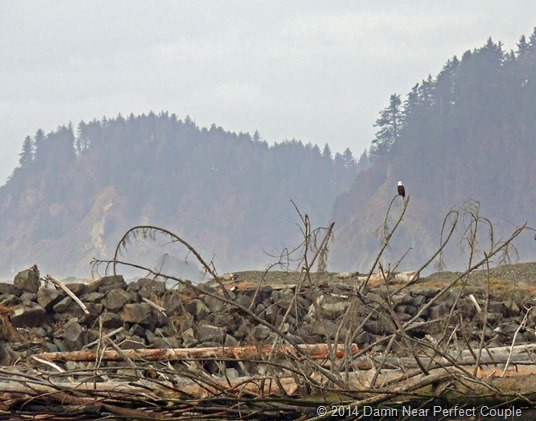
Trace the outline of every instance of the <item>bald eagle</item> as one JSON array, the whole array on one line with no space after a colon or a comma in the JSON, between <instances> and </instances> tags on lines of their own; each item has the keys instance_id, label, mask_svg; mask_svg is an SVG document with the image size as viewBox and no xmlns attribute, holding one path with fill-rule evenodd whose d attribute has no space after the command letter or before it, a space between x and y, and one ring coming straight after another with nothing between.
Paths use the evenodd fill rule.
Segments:
<instances>
[{"instance_id":1,"label":"bald eagle","mask_svg":"<svg viewBox=\"0 0 536 421\"><path fill-rule=\"evenodd\" d=\"M405 188L402 183L402 181L398 181L397 192L398 190L398 195L402 196L402 198L405 198Z\"/></svg>"}]
</instances>

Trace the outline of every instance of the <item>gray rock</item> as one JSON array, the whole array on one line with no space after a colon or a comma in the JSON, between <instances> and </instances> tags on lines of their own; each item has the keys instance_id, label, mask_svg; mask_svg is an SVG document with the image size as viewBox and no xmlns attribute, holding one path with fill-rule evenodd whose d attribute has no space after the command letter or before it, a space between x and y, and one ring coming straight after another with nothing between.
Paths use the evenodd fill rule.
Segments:
<instances>
[{"instance_id":1,"label":"gray rock","mask_svg":"<svg viewBox=\"0 0 536 421\"><path fill-rule=\"evenodd\" d=\"M342 316L345 312L349 304L348 302L342 301L338 301L334 302L326 302L321 305L322 315L329 320L335 320Z\"/></svg>"},{"instance_id":2,"label":"gray rock","mask_svg":"<svg viewBox=\"0 0 536 421\"><path fill-rule=\"evenodd\" d=\"M397 312L396 315L401 322L404 322L409 320L413 317L409 314L404 312Z\"/></svg>"},{"instance_id":3,"label":"gray rock","mask_svg":"<svg viewBox=\"0 0 536 421\"><path fill-rule=\"evenodd\" d=\"M400 305L407 305L412 304L414 298L413 297L410 293L401 293L394 295L391 299L394 308Z\"/></svg>"},{"instance_id":4,"label":"gray rock","mask_svg":"<svg viewBox=\"0 0 536 421\"><path fill-rule=\"evenodd\" d=\"M37 293L40 286L39 273L37 266L34 265L32 268L24 270L18 273L17 274L14 279L14 285L24 291L35 293Z\"/></svg>"},{"instance_id":5,"label":"gray rock","mask_svg":"<svg viewBox=\"0 0 536 421\"><path fill-rule=\"evenodd\" d=\"M226 331L224 328L219 327L211 325L202 325L198 326L197 333L197 340L201 343L212 341L222 343L225 337Z\"/></svg>"},{"instance_id":6,"label":"gray rock","mask_svg":"<svg viewBox=\"0 0 536 421\"><path fill-rule=\"evenodd\" d=\"M89 312L89 314L85 314L85 312L81 317L80 315L79 323L83 325L89 325L95 321L100 315L103 311L103 305L101 304L97 304L89 302L85 304Z\"/></svg>"},{"instance_id":7,"label":"gray rock","mask_svg":"<svg viewBox=\"0 0 536 421\"><path fill-rule=\"evenodd\" d=\"M173 337L156 337L153 341L152 345L155 348L167 349L172 348L179 348L179 342L177 338Z\"/></svg>"},{"instance_id":8,"label":"gray rock","mask_svg":"<svg viewBox=\"0 0 536 421\"><path fill-rule=\"evenodd\" d=\"M494 313L499 313L503 316L508 316L508 309L506 303L507 302L498 302L490 301L488 305L488 311ZM481 306L484 310L484 306L482 302Z\"/></svg>"},{"instance_id":9,"label":"gray rock","mask_svg":"<svg viewBox=\"0 0 536 421\"><path fill-rule=\"evenodd\" d=\"M262 325L257 325L253 330L253 335L255 339L260 340L265 340L269 337L272 332L272 330L266 326Z\"/></svg>"},{"instance_id":10,"label":"gray rock","mask_svg":"<svg viewBox=\"0 0 536 421\"><path fill-rule=\"evenodd\" d=\"M210 312L219 312L225 309L226 304L220 300L214 297L210 296L206 296L204 299L205 303L209 309Z\"/></svg>"},{"instance_id":11,"label":"gray rock","mask_svg":"<svg viewBox=\"0 0 536 421\"><path fill-rule=\"evenodd\" d=\"M85 314L83 309L76 303L73 299L64 312L70 316L70 318L75 317L80 318Z\"/></svg>"},{"instance_id":12,"label":"gray rock","mask_svg":"<svg viewBox=\"0 0 536 421\"><path fill-rule=\"evenodd\" d=\"M396 312L399 313L405 313L411 315L409 316L413 316L417 313L417 309L415 306L411 305L400 305L396 308Z\"/></svg>"},{"instance_id":13,"label":"gray rock","mask_svg":"<svg viewBox=\"0 0 536 421\"><path fill-rule=\"evenodd\" d=\"M166 286L164 282L148 278L142 278L128 285L128 290L140 291L145 288L145 294L154 294L158 296L163 295L166 291Z\"/></svg>"},{"instance_id":14,"label":"gray rock","mask_svg":"<svg viewBox=\"0 0 536 421\"><path fill-rule=\"evenodd\" d=\"M111 311L117 311L121 309L126 303L128 303L130 298L129 293L122 289L117 288L112 290L107 293L105 298L102 302L105 308Z\"/></svg>"},{"instance_id":15,"label":"gray rock","mask_svg":"<svg viewBox=\"0 0 536 421\"><path fill-rule=\"evenodd\" d=\"M59 351L58 347L54 344L50 342L45 342L43 346L44 346L45 352L57 352Z\"/></svg>"},{"instance_id":16,"label":"gray rock","mask_svg":"<svg viewBox=\"0 0 536 421\"><path fill-rule=\"evenodd\" d=\"M225 328L227 330L231 330L235 327L236 321L236 317L230 313L220 313L211 314L207 319L208 323L216 326Z\"/></svg>"},{"instance_id":17,"label":"gray rock","mask_svg":"<svg viewBox=\"0 0 536 421\"><path fill-rule=\"evenodd\" d=\"M53 343L57 348L59 352L64 352L68 351L68 350L63 340L57 338L53 338Z\"/></svg>"},{"instance_id":18,"label":"gray rock","mask_svg":"<svg viewBox=\"0 0 536 421\"><path fill-rule=\"evenodd\" d=\"M232 336L226 333L224 341L224 346L227 347L235 347L240 345L240 343L237 339Z\"/></svg>"},{"instance_id":19,"label":"gray rock","mask_svg":"<svg viewBox=\"0 0 536 421\"><path fill-rule=\"evenodd\" d=\"M79 323L74 322L69 325L64 331L63 340L68 350L77 350L81 349L86 342L86 336L85 331Z\"/></svg>"},{"instance_id":20,"label":"gray rock","mask_svg":"<svg viewBox=\"0 0 536 421\"><path fill-rule=\"evenodd\" d=\"M83 283L68 283L67 282L66 287L78 297L79 297L85 294L87 289L87 284Z\"/></svg>"},{"instance_id":21,"label":"gray rock","mask_svg":"<svg viewBox=\"0 0 536 421\"><path fill-rule=\"evenodd\" d=\"M185 330L182 334L182 339L184 346L188 348L191 347L195 346L198 342L195 336L195 333L193 329L194 328L190 328Z\"/></svg>"},{"instance_id":22,"label":"gray rock","mask_svg":"<svg viewBox=\"0 0 536 421\"><path fill-rule=\"evenodd\" d=\"M439 288L435 288L423 287L422 288L418 288L413 291L414 294L423 295L426 299L432 298L439 292Z\"/></svg>"},{"instance_id":23,"label":"gray rock","mask_svg":"<svg viewBox=\"0 0 536 421\"><path fill-rule=\"evenodd\" d=\"M26 302L28 303L32 302L36 302L37 296L37 294L35 293L26 292L22 294L21 293L20 299L22 302Z\"/></svg>"},{"instance_id":24,"label":"gray rock","mask_svg":"<svg viewBox=\"0 0 536 421\"><path fill-rule=\"evenodd\" d=\"M44 287L40 287L37 293L37 303L46 310L48 310L62 299L62 295L57 290Z\"/></svg>"},{"instance_id":25,"label":"gray rock","mask_svg":"<svg viewBox=\"0 0 536 421\"><path fill-rule=\"evenodd\" d=\"M242 293L243 294L238 294L236 299L236 303L246 308L250 308L253 302L253 300L249 295Z\"/></svg>"},{"instance_id":26,"label":"gray rock","mask_svg":"<svg viewBox=\"0 0 536 421\"><path fill-rule=\"evenodd\" d=\"M163 306L168 316L178 316L183 315L185 311L182 300L178 292L174 292L169 294L164 297L162 306Z\"/></svg>"},{"instance_id":27,"label":"gray rock","mask_svg":"<svg viewBox=\"0 0 536 421\"><path fill-rule=\"evenodd\" d=\"M141 349L146 347L146 346L142 338L136 335L133 336L125 340L119 345L121 349Z\"/></svg>"},{"instance_id":28,"label":"gray rock","mask_svg":"<svg viewBox=\"0 0 536 421\"><path fill-rule=\"evenodd\" d=\"M327 337L334 338L337 332L338 324L330 320L325 320L321 321L317 320L312 323L311 328L311 334L316 335Z\"/></svg>"},{"instance_id":29,"label":"gray rock","mask_svg":"<svg viewBox=\"0 0 536 421\"><path fill-rule=\"evenodd\" d=\"M0 295L14 295L18 296L22 293L21 289L10 283L0 282Z\"/></svg>"},{"instance_id":30,"label":"gray rock","mask_svg":"<svg viewBox=\"0 0 536 421\"><path fill-rule=\"evenodd\" d=\"M67 296L62 299L56 304L52 307L54 312L59 313L65 312L70 305L73 301L71 297Z\"/></svg>"},{"instance_id":31,"label":"gray rock","mask_svg":"<svg viewBox=\"0 0 536 421\"><path fill-rule=\"evenodd\" d=\"M80 297L81 301L85 303L89 302L98 303L105 297L105 294L104 294L97 292L90 292L92 293L85 294Z\"/></svg>"},{"instance_id":32,"label":"gray rock","mask_svg":"<svg viewBox=\"0 0 536 421\"><path fill-rule=\"evenodd\" d=\"M152 331L148 330L145 331L145 336L148 342L148 343L152 344L153 342L157 337Z\"/></svg>"},{"instance_id":33,"label":"gray rock","mask_svg":"<svg viewBox=\"0 0 536 421\"><path fill-rule=\"evenodd\" d=\"M510 338L514 338L513 337L515 333L519 328L519 324L514 321L510 321L505 323L501 326L501 334L505 335Z\"/></svg>"},{"instance_id":34,"label":"gray rock","mask_svg":"<svg viewBox=\"0 0 536 421\"><path fill-rule=\"evenodd\" d=\"M210 311L204 302L199 299L194 299L184 303L184 306L188 312L194 316L197 321L202 320L206 318Z\"/></svg>"},{"instance_id":35,"label":"gray rock","mask_svg":"<svg viewBox=\"0 0 536 421\"><path fill-rule=\"evenodd\" d=\"M121 326L123 326L123 320L117 313L111 312L106 312L101 316L102 320L102 324L103 328L110 329L115 329ZM94 323L98 326L98 320Z\"/></svg>"},{"instance_id":36,"label":"gray rock","mask_svg":"<svg viewBox=\"0 0 536 421\"><path fill-rule=\"evenodd\" d=\"M366 331L376 335L382 335L388 332L388 330L385 325L384 323L377 321L370 320L365 323L364 328Z\"/></svg>"},{"instance_id":37,"label":"gray rock","mask_svg":"<svg viewBox=\"0 0 536 421\"><path fill-rule=\"evenodd\" d=\"M290 305L292 301L294 294L293 294L288 290L284 290L282 291L274 290L271 295L271 299L275 305L282 309L287 310Z\"/></svg>"},{"instance_id":38,"label":"gray rock","mask_svg":"<svg viewBox=\"0 0 536 421\"><path fill-rule=\"evenodd\" d=\"M419 307L425 303L427 299L425 295L417 295L413 297L412 305L416 307Z\"/></svg>"},{"instance_id":39,"label":"gray rock","mask_svg":"<svg viewBox=\"0 0 536 421\"><path fill-rule=\"evenodd\" d=\"M226 368L225 371L225 376L230 379L238 378L240 375L239 371L237 369L230 367L232 368Z\"/></svg>"},{"instance_id":40,"label":"gray rock","mask_svg":"<svg viewBox=\"0 0 536 421\"><path fill-rule=\"evenodd\" d=\"M126 289L127 285L122 275L113 275L109 276L105 276L93 282L87 286L87 292L89 293L97 291L101 293L107 293L107 292L117 288L121 288Z\"/></svg>"},{"instance_id":41,"label":"gray rock","mask_svg":"<svg viewBox=\"0 0 536 421\"><path fill-rule=\"evenodd\" d=\"M43 338L48 336L48 334L47 330L41 327L40 327L35 330L35 335L39 337Z\"/></svg>"},{"instance_id":42,"label":"gray rock","mask_svg":"<svg viewBox=\"0 0 536 421\"><path fill-rule=\"evenodd\" d=\"M46 311L40 306L36 304L31 307L20 305L14 308L10 317L12 324L16 327L36 327L41 326L47 323L48 319L46 316Z\"/></svg>"},{"instance_id":43,"label":"gray rock","mask_svg":"<svg viewBox=\"0 0 536 421\"><path fill-rule=\"evenodd\" d=\"M0 295L0 303L1 303L6 306L12 306L18 304L20 301L19 297L15 295L11 294L7 294L9 295Z\"/></svg>"},{"instance_id":44,"label":"gray rock","mask_svg":"<svg viewBox=\"0 0 536 421\"><path fill-rule=\"evenodd\" d=\"M140 303L138 304L125 304L120 314L121 318L126 322L131 323L136 323L146 325L153 323L153 319L152 308L148 304L144 303Z\"/></svg>"},{"instance_id":45,"label":"gray rock","mask_svg":"<svg viewBox=\"0 0 536 421\"><path fill-rule=\"evenodd\" d=\"M2 342L4 343L0 343L0 367L3 366L9 366L15 363L19 357L19 354L13 350L9 343Z\"/></svg>"},{"instance_id":46,"label":"gray rock","mask_svg":"<svg viewBox=\"0 0 536 421\"><path fill-rule=\"evenodd\" d=\"M445 317L450 312L451 308L445 303L443 302L437 305L433 305L429 310L429 318L433 320L434 320Z\"/></svg>"}]
</instances>

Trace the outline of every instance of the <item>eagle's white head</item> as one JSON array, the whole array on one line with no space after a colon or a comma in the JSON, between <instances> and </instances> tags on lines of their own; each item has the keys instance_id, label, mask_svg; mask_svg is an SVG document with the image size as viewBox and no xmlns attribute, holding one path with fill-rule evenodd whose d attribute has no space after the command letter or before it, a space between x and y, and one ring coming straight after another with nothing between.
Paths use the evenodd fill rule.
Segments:
<instances>
[{"instance_id":1,"label":"eagle's white head","mask_svg":"<svg viewBox=\"0 0 536 421\"><path fill-rule=\"evenodd\" d=\"M403 186L402 181L398 181L398 186L402 186L402 184Z\"/></svg>"}]
</instances>

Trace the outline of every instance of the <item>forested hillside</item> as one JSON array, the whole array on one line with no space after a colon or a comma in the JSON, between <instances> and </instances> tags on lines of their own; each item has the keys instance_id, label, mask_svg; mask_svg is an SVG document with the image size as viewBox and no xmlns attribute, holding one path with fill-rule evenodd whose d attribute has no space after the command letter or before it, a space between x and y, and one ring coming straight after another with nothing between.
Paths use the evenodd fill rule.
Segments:
<instances>
[{"instance_id":1,"label":"forested hillside","mask_svg":"<svg viewBox=\"0 0 536 421\"><path fill-rule=\"evenodd\" d=\"M89 274L89 263L93 257L111 257L115 246L126 230L135 224L151 224L166 228L179 235L215 262L219 270L260 267L272 259L265 252L277 254L285 247L294 246L299 239L299 232L295 224L298 220L291 199L318 224L327 224L336 196L348 188L360 169L350 151L333 156L327 144L321 152L319 147L293 140L269 146L256 131L255 135L230 133L219 127L200 128L188 117L180 121L173 114L151 114L80 123L77 129L61 127L47 135L41 130L24 140L19 164L6 184L0 190L0 271L3 275L36 262L44 270L60 274ZM162 257L155 250L154 265ZM182 260L184 255L173 256L171 251L172 258Z\"/></svg>"},{"instance_id":2,"label":"forested hillside","mask_svg":"<svg viewBox=\"0 0 536 421\"><path fill-rule=\"evenodd\" d=\"M442 221L450 208L468 199L480 202L480 211L497 225L496 236L504 235L525 222L536 226L536 166L536 31L528 39L522 36L516 51L505 52L501 44L489 40L484 46L448 60L440 73L415 85L405 99L394 93L376 123L378 131L372 144L373 166L358 176L350 191L338 201L333 218L338 224L338 232L331 260L335 267L366 269L380 245L376 230L382 223L390 201L395 194L398 180L403 180L411 199L405 218L392 243L391 257L400 256L411 247L404 266L415 267L438 246ZM536 259L536 246L532 238L527 238L518 247L521 257ZM399 200L394 203L395 213L401 209L403 203ZM458 267L461 261L450 259L451 268Z\"/></svg>"}]
</instances>

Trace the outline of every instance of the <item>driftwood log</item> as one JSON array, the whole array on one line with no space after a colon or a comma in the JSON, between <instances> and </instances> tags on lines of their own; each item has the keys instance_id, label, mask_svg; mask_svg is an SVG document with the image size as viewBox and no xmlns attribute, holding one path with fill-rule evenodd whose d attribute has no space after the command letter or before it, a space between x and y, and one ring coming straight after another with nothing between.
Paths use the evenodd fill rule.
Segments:
<instances>
[{"instance_id":1,"label":"driftwood log","mask_svg":"<svg viewBox=\"0 0 536 421\"><path fill-rule=\"evenodd\" d=\"M113 350L106 350L99 354L95 351L89 350L66 352L51 352L38 354L34 357L51 361L94 361L97 357L102 361L123 361L125 356L133 360L156 361L174 361L204 359L219 359L259 360L265 358L272 352L272 355L278 357L296 355L294 348L287 345L272 346L268 345L259 346L249 345L251 346L229 347L181 348L169 349L133 349L125 350L121 353ZM330 358L330 353L335 352L335 358L342 358L347 350L343 345L338 345L334 348L326 344L304 344L298 346L301 351L313 359L325 359ZM355 344L351 346L350 354L356 354L359 348Z\"/></svg>"}]
</instances>

